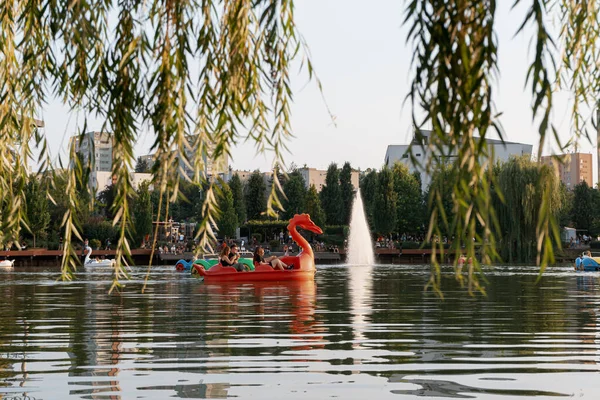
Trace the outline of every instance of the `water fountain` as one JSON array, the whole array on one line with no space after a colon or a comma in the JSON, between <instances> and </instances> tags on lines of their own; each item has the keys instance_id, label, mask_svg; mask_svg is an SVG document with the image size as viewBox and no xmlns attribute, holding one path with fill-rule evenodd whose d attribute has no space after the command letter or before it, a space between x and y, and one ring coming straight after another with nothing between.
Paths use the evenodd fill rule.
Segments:
<instances>
[{"instance_id":1,"label":"water fountain","mask_svg":"<svg viewBox=\"0 0 600 400\"><path fill-rule=\"evenodd\" d=\"M373 245L369 227L366 218L360 188L355 197L352 210L350 224L350 234L348 243L347 256L349 284L352 312L352 327L355 343L354 348L360 348L365 337L364 332L368 327L371 321L373 284L372 273L374 261Z\"/></svg>"},{"instance_id":2,"label":"water fountain","mask_svg":"<svg viewBox=\"0 0 600 400\"><path fill-rule=\"evenodd\" d=\"M374 265L374 259L373 245L369 227L367 222L361 194L359 189L356 194L353 204L350 222L350 232L347 253L347 263L355 265Z\"/></svg>"}]
</instances>

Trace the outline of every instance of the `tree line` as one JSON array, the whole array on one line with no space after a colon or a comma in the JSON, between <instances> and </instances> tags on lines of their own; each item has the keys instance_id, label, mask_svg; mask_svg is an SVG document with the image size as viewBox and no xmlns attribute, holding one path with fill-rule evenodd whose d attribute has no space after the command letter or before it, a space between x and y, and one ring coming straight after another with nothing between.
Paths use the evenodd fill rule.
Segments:
<instances>
[{"instance_id":1,"label":"tree line","mask_svg":"<svg viewBox=\"0 0 600 400\"><path fill-rule=\"evenodd\" d=\"M594 237L600 233L600 192L590 187L584 182L569 190L561 183L551 167L542 165L523 158L513 158L507 162L496 164L492 170L494 189L495 228L499 234L499 257L508 262L529 261L536 255L536 232L539 223L537 210L546 206L561 226L573 227ZM448 241L455 240L450 222L455 214L452 189L456 171L450 168L440 168L433 174L428 189L422 192L420 175L409 171L405 164L397 163L390 168L386 167L361 174L360 185L368 222L374 235L390 236L397 240L423 241L431 218L432 202L437 201L444 211L436 216L440 232ZM279 213L278 219L286 221L298 213L308 212L314 221L322 227L348 225L355 193L351 180L352 166L346 162L340 169L335 163L329 166L320 194L314 185L307 186L301 172L295 169L280 178L285 196L283 202L284 210ZM57 249L61 238L60 222L70 200L62 195L68 182L66 174L57 174L50 185L49 180L31 176L26 183L27 198L23 236L33 246L41 245ZM254 171L245 182L235 173L227 183L220 182L218 193L219 215L215 223L220 237L234 237L237 229L251 221L266 221L274 218L265 216L269 180L259 171ZM152 221L171 219L178 222L198 222L202 217L203 187L181 179L178 198L169 204L168 215L164 207L160 216L156 215L161 195L147 182L141 183L130 203L133 222L132 242L139 246L147 236L152 235ZM105 188L95 196L81 186L78 191L78 220L83 221L79 229L83 236L104 241L117 239L118 229L113 226L115 189L112 185ZM431 199L434 191L441 194L438 199Z\"/></svg>"},{"instance_id":2,"label":"tree line","mask_svg":"<svg viewBox=\"0 0 600 400\"><path fill-rule=\"evenodd\" d=\"M323 227L327 225L348 225L355 190L351 183L352 166L346 162L341 169L334 163L328 167L326 182L320 193L314 185L307 186L301 172L297 169L279 176L285 195L283 202L284 209L278 213L278 219L289 220L297 213L309 213L316 224ZM25 243L35 247L40 246L56 249L61 244L62 232L60 226L61 217L68 208L69 199L63 195L69 182L67 173L56 173L52 177L32 175L27 180L27 201L24 221L21 232ZM204 218L202 208L206 187L181 179L175 201L170 201L167 194L163 194L163 204L168 203L169 207L162 207L161 215L157 215L161 191L153 190L150 182L142 182L129 202L133 224L131 238L134 247L141 245L147 237L153 234L152 221L172 219L177 222L196 223ZM250 221L261 221L273 219L265 214L269 192L267 184L272 184L272 178L266 180L262 173L256 169L245 182L235 173L228 182L219 181L217 192L219 214L216 219L216 227L220 237L234 237L237 229ZM82 223L77 227L82 236L104 243L108 240L115 242L118 237L118 227L111 224L118 209L115 205L116 185L109 185L95 194L89 192L85 185L78 183L77 197L77 220ZM135 170L144 173L148 167L143 160L138 160Z\"/></svg>"}]
</instances>

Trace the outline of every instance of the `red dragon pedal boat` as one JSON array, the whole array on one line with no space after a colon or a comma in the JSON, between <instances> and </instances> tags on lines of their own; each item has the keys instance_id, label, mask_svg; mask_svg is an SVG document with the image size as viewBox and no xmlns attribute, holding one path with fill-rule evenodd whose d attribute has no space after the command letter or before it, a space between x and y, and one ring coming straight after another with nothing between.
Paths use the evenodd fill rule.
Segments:
<instances>
[{"instance_id":1,"label":"red dragon pedal boat","mask_svg":"<svg viewBox=\"0 0 600 400\"><path fill-rule=\"evenodd\" d=\"M322 230L313 222L308 214L296 214L290 221L287 228L292 238L298 245L302 249L297 256L292 256L280 257L280 260L287 265L293 265L293 269L289 270L275 270L268 264L257 265L254 271L244 272L238 272L235 268L219 264L212 266L208 271L201 265L195 264L192 268L192 272L202 276L206 282L236 282L277 281L293 281L312 280L316 271L313 251L307 240L298 233L297 228L304 229L317 234L323 234Z\"/></svg>"}]
</instances>

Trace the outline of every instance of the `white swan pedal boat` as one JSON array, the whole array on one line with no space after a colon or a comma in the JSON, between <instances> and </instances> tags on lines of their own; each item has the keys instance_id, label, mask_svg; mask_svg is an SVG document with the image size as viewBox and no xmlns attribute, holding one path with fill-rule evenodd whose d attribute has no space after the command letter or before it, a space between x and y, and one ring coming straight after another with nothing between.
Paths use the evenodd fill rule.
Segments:
<instances>
[{"instance_id":1,"label":"white swan pedal boat","mask_svg":"<svg viewBox=\"0 0 600 400\"><path fill-rule=\"evenodd\" d=\"M4 260L0 261L0 268L12 268L14 265L15 260Z\"/></svg>"},{"instance_id":2,"label":"white swan pedal boat","mask_svg":"<svg viewBox=\"0 0 600 400\"><path fill-rule=\"evenodd\" d=\"M84 262L84 267L113 267L116 261L117 260L111 259L91 259L90 257L92 252L91 248L89 248L86 255Z\"/></svg>"}]
</instances>

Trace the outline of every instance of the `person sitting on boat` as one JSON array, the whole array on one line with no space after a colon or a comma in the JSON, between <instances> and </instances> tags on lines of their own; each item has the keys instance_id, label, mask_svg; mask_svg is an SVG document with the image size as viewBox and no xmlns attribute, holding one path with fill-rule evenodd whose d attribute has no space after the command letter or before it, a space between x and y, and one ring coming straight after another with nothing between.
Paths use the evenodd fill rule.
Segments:
<instances>
[{"instance_id":1,"label":"person sitting on boat","mask_svg":"<svg viewBox=\"0 0 600 400\"><path fill-rule=\"evenodd\" d=\"M231 260L229 256L230 254L230 249L225 243L224 246L222 246L219 258L220 264L224 267L229 266L233 266L233 262Z\"/></svg>"},{"instance_id":2,"label":"person sitting on boat","mask_svg":"<svg viewBox=\"0 0 600 400\"><path fill-rule=\"evenodd\" d=\"M591 251L587 250L589 251L584 251L582 255L582 258L591 258Z\"/></svg>"},{"instance_id":3,"label":"person sitting on boat","mask_svg":"<svg viewBox=\"0 0 600 400\"><path fill-rule=\"evenodd\" d=\"M290 251L288 246L286 243L283 248L284 256L288 256L290 255Z\"/></svg>"},{"instance_id":4,"label":"person sitting on boat","mask_svg":"<svg viewBox=\"0 0 600 400\"><path fill-rule=\"evenodd\" d=\"M278 270L292 269L293 265L289 266L282 262L279 258L275 256L271 256L266 258L264 256L264 250L262 247L258 247L255 251L253 261L255 266L262 264L266 264L270 265L273 269Z\"/></svg>"},{"instance_id":5,"label":"person sitting on boat","mask_svg":"<svg viewBox=\"0 0 600 400\"><path fill-rule=\"evenodd\" d=\"M230 248L230 252L228 255L229 261L231 262L233 267L239 272L246 271L248 267L244 264L239 262L240 256L239 252L238 254L238 249L236 243L232 244Z\"/></svg>"}]
</instances>

